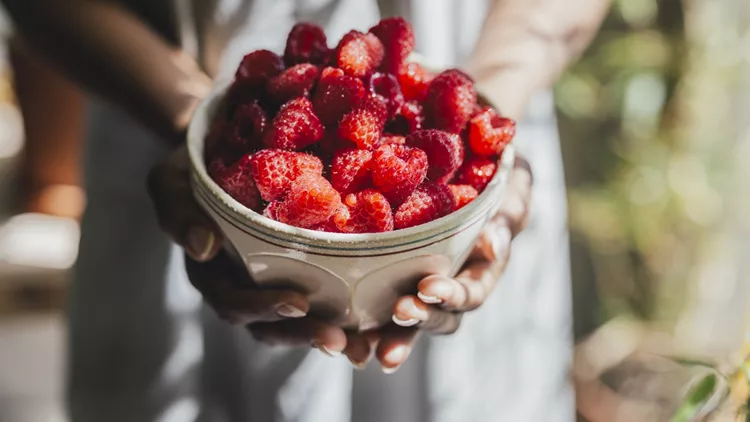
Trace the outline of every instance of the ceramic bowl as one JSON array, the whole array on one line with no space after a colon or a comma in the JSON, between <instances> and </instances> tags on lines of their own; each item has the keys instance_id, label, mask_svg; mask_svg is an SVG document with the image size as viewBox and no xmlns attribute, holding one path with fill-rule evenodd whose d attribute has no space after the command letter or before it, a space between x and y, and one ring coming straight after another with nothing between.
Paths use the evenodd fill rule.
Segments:
<instances>
[{"instance_id":1,"label":"ceramic bowl","mask_svg":"<svg viewBox=\"0 0 750 422\"><path fill-rule=\"evenodd\" d=\"M495 214L502 200L514 159L513 145L507 147L499 163L497 173L479 197L458 211L437 220L415 227L383 233L363 234L343 234L313 231L290 226L265 217L243 206L226 193L209 177L204 161L204 140L213 117L230 83L217 83L215 90L198 106L189 127L188 144L191 167L191 183L197 201L219 226L225 235L227 249L244 264L254 281L260 286L291 287L307 293L311 302L311 315L333 321L346 329L363 330L375 328L391 321L393 307L398 297L415 292L416 283L429 274L455 275L467 257L489 217Z\"/></svg>"}]
</instances>

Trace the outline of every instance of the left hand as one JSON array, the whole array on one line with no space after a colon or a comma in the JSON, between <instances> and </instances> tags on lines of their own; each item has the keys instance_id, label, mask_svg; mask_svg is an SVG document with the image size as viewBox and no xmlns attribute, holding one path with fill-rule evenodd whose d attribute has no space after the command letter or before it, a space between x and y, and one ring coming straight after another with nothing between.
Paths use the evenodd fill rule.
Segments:
<instances>
[{"instance_id":1,"label":"left hand","mask_svg":"<svg viewBox=\"0 0 750 422\"><path fill-rule=\"evenodd\" d=\"M463 313L478 308L487 298L506 267L510 254L510 241L526 226L531 196L532 173L528 162L521 157L517 157L504 201L498 213L489 221L478 242L463 268L455 278L433 275L426 277L418 283L417 294L400 297L394 308L393 323L376 331L357 336L351 334L344 352L356 367L362 367L368 361L373 350L385 373L393 373L406 361L420 332L424 331L435 334L452 334L458 329Z\"/></svg>"}]
</instances>

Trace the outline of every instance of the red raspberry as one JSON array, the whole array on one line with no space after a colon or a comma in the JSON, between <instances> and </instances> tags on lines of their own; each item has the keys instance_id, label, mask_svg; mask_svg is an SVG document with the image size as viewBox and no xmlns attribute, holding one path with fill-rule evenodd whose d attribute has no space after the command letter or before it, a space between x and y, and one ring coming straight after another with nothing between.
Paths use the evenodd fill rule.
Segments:
<instances>
[{"instance_id":1,"label":"red raspberry","mask_svg":"<svg viewBox=\"0 0 750 422\"><path fill-rule=\"evenodd\" d=\"M462 164L464 157L464 152L463 143L459 135L453 134L439 130L434 129L416 131L406 137L406 144L423 150L427 154L429 165L429 169L427 174L427 178L438 183L443 183L450 179Z\"/></svg>"},{"instance_id":2,"label":"red raspberry","mask_svg":"<svg viewBox=\"0 0 750 422\"><path fill-rule=\"evenodd\" d=\"M406 101L400 108L397 114L392 120L388 122L387 129L392 132L407 135L410 133L420 130L424 127L425 118L422 105L415 101Z\"/></svg>"},{"instance_id":3,"label":"red raspberry","mask_svg":"<svg viewBox=\"0 0 750 422\"><path fill-rule=\"evenodd\" d=\"M275 220L277 220L276 211L279 203L278 201L274 201L269 203L263 211L263 215L268 218Z\"/></svg>"},{"instance_id":4,"label":"red raspberry","mask_svg":"<svg viewBox=\"0 0 750 422\"><path fill-rule=\"evenodd\" d=\"M392 231L394 227L394 221L391 207L387 199L378 191L370 189L347 195L344 202L349 211L349 217L343 225L338 221L339 229L344 232L353 233L371 233Z\"/></svg>"},{"instance_id":5,"label":"red raspberry","mask_svg":"<svg viewBox=\"0 0 750 422\"><path fill-rule=\"evenodd\" d=\"M228 138L229 146L244 153L253 152L259 148L267 126L267 118L266 113L260 105L256 102L239 105L236 109L230 127L231 132Z\"/></svg>"},{"instance_id":6,"label":"red raspberry","mask_svg":"<svg viewBox=\"0 0 750 422\"><path fill-rule=\"evenodd\" d=\"M398 81L394 75L384 73L376 72L369 78L369 89L371 93L382 98L387 105L388 113L388 117L393 117L404 103L404 97L401 91Z\"/></svg>"},{"instance_id":7,"label":"red raspberry","mask_svg":"<svg viewBox=\"0 0 750 422\"><path fill-rule=\"evenodd\" d=\"M327 127L335 126L343 116L358 105L365 93L365 89L363 83L360 79L350 76L344 74L342 70L329 67L323 70L316 91L313 101L313 105L316 113Z\"/></svg>"},{"instance_id":8,"label":"red raspberry","mask_svg":"<svg viewBox=\"0 0 750 422\"><path fill-rule=\"evenodd\" d=\"M274 53L268 50L257 50L245 56L242 60L235 75L236 80L242 85L247 86L263 86L266 82L266 80L281 73L284 68L284 64L281 58Z\"/></svg>"},{"instance_id":9,"label":"red raspberry","mask_svg":"<svg viewBox=\"0 0 750 422\"><path fill-rule=\"evenodd\" d=\"M384 49L382 43L375 35L352 30L343 36L336 48L336 65L346 73L353 76L359 77L363 77L373 72L380 64L384 55Z\"/></svg>"},{"instance_id":10,"label":"red raspberry","mask_svg":"<svg viewBox=\"0 0 750 422\"><path fill-rule=\"evenodd\" d=\"M311 63L317 65L322 65L328 57L328 49L326 36L323 30L318 26L313 23L302 22L295 25L291 30L288 37L284 54L284 60L287 66L291 66L302 63Z\"/></svg>"},{"instance_id":11,"label":"red raspberry","mask_svg":"<svg viewBox=\"0 0 750 422\"><path fill-rule=\"evenodd\" d=\"M262 198L266 201L272 201L280 199L286 195L291 183L302 175L308 174L321 175L323 170L323 165L319 158L309 154L273 149L266 149L254 154L251 160L254 178Z\"/></svg>"},{"instance_id":12,"label":"red raspberry","mask_svg":"<svg viewBox=\"0 0 750 422\"><path fill-rule=\"evenodd\" d=\"M307 228L326 222L336 211L342 205L340 195L323 176L311 174L305 174L296 179L291 185L287 197L279 203L275 210L276 217L278 221L298 227Z\"/></svg>"},{"instance_id":13,"label":"red raspberry","mask_svg":"<svg viewBox=\"0 0 750 422\"><path fill-rule=\"evenodd\" d=\"M318 76L318 67L311 64L299 64L285 70L284 72L268 80L267 87L268 93L274 101L281 104L297 97L308 96L312 89Z\"/></svg>"},{"instance_id":14,"label":"red raspberry","mask_svg":"<svg viewBox=\"0 0 750 422\"><path fill-rule=\"evenodd\" d=\"M374 185L395 205L407 197L425 178L428 167L428 161L426 153L422 150L404 145L385 144L380 146L374 153L371 172Z\"/></svg>"},{"instance_id":15,"label":"red raspberry","mask_svg":"<svg viewBox=\"0 0 750 422\"><path fill-rule=\"evenodd\" d=\"M467 159L459 170L455 179L455 183L460 184L467 184L473 186L477 191L481 192L493 177L497 169L497 165L495 161L479 156L475 156Z\"/></svg>"},{"instance_id":16,"label":"red raspberry","mask_svg":"<svg viewBox=\"0 0 750 422\"><path fill-rule=\"evenodd\" d=\"M209 131L205 137L204 146L204 155L207 162L211 162L215 158L221 154L222 150L226 150L227 148L229 129L230 126L226 119L221 115L217 115L212 122Z\"/></svg>"},{"instance_id":17,"label":"red raspberry","mask_svg":"<svg viewBox=\"0 0 750 422\"><path fill-rule=\"evenodd\" d=\"M469 185L456 185L452 184L448 185L453 195L455 202L455 209L457 210L461 208L467 204L473 201L478 196L478 192L473 186Z\"/></svg>"},{"instance_id":18,"label":"red raspberry","mask_svg":"<svg viewBox=\"0 0 750 422\"><path fill-rule=\"evenodd\" d=\"M406 100L410 100L423 101L427 96L428 85L432 79L432 75L425 71L419 63L409 63L402 67L398 74L398 78L401 88Z\"/></svg>"},{"instance_id":19,"label":"red raspberry","mask_svg":"<svg viewBox=\"0 0 750 422\"><path fill-rule=\"evenodd\" d=\"M454 197L450 189L447 185L437 184L427 182L421 185L414 190L397 209L394 215L394 225L396 229L402 229L419 225L435 220L449 214L454 211L455 207Z\"/></svg>"},{"instance_id":20,"label":"red raspberry","mask_svg":"<svg viewBox=\"0 0 750 422\"><path fill-rule=\"evenodd\" d=\"M492 109L487 109L471 119L469 125L469 145L473 152L479 155L490 156L500 154L508 143L513 139L516 129L515 121L507 118L501 117Z\"/></svg>"},{"instance_id":21,"label":"red raspberry","mask_svg":"<svg viewBox=\"0 0 750 422\"><path fill-rule=\"evenodd\" d=\"M270 148L275 148L291 150L298 150L303 148L316 142L322 138L324 130L323 126L318 118L313 111L311 102L307 98L301 97L288 102L283 105L274 119L271 127L266 133L264 140L265 144Z\"/></svg>"},{"instance_id":22,"label":"red raspberry","mask_svg":"<svg viewBox=\"0 0 750 422\"><path fill-rule=\"evenodd\" d=\"M393 144L404 145L406 144L406 140L405 136L384 134L381 138L379 142L378 146L386 144Z\"/></svg>"},{"instance_id":23,"label":"red raspberry","mask_svg":"<svg viewBox=\"0 0 750 422\"><path fill-rule=\"evenodd\" d=\"M359 106L344 116L339 124L338 135L353 142L361 149L371 149L380 138L384 128L387 116L387 110L385 104L380 97L371 96L364 99Z\"/></svg>"},{"instance_id":24,"label":"red raspberry","mask_svg":"<svg viewBox=\"0 0 750 422\"><path fill-rule=\"evenodd\" d=\"M224 167L223 163L219 162L213 162L210 167L209 171L216 182L223 190L240 203L245 206L256 211L260 211L261 202L261 198L253 177L253 171L251 163L251 156L247 153L239 161L228 167Z\"/></svg>"},{"instance_id":25,"label":"red raspberry","mask_svg":"<svg viewBox=\"0 0 750 422\"><path fill-rule=\"evenodd\" d=\"M363 189L370 180L370 167L372 159L372 151L359 149L345 149L337 151L333 159L331 170L331 181L333 186L342 194L346 194Z\"/></svg>"},{"instance_id":26,"label":"red raspberry","mask_svg":"<svg viewBox=\"0 0 750 422\"><path fill-rule=\"evenodd\" d=\"M469 119L476 102L476 93L471 79L464 73L456 69L449 69L438 75L429 85L427 99L425 103L427 114L433 127L455 133L459 133Z\"/></svg>"},{"instance_id":27,"label":"red raspberry","mask_svg":"<svg viewBox=\"0 0 750 422\"><path fill-rule=\"evenodd\" d=\"M411 26L402 16L383 19L375 26L370 29L370 33L374 34L383 44L385 51L385 55L382 63L380 67L382 71L395 74L401 69L405 61L414 48L415 42L414 34Z\"/></svg>"}]
</instances>

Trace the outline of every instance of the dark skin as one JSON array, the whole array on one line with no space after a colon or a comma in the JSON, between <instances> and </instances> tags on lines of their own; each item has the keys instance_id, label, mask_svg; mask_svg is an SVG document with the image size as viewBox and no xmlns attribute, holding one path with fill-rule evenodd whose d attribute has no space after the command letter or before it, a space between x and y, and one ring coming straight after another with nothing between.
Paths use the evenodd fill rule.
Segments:
<instances>
[{"instance_id":1,"label":"dark skin","mask_svg":"<svg viewBox=\"0 0 750 422\"><path fill-rule=\"evenodd\" d=\"M149 190L163 228L189 255L188 269L191 281L220 315L231 322L246 324L257 338L276 344L314 345L329 354L345 353L355 366L362 366L373 352L386 372L392 372L405 361L419 332L449 334L459 327L462 313L474 309L482 304L503 272L509 255L510 241L526 224L532 172L521 158L511 178L511 188L501 211L484 230L469 261L455 278L432 276L418 282L415 294L401 298L394 308L395 323L371 333L347 334L337 327L305 317L309 306L306 298L294 292L245 288L238 290L228 279L247 276L228 264L220 251L221 234L195 204L188 183L187 162L183 146L149 175ZM92 92L118 105L170 143L184 145L185 128L197 103L210 89L211 81L189 57L154 33L135 16L115 3L104 0L2 0L26 40L70 78ZM547 88L571 60L588 44L603 17L609 2L600 0L540 0L531 4L525 0L496 0L493 5L468 68L478 86L505 115L519 119L532 95L538 90Z\"/></svg>"}]
</instances>

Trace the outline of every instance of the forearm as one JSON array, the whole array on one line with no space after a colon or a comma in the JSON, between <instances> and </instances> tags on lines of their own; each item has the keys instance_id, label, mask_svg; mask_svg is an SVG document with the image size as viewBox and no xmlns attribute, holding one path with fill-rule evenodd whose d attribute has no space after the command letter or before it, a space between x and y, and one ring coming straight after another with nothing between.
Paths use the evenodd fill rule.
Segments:
<instances>
[{"instance_id":1,"label":"forearm","mask_svg":"<svg viewBox=\"0 0 750 422\"><path fill-rule=\"evenodd\" d=\"M504 114L518 119L522 116L531 97L540 90L550 87L571 62L578 58L594 37L609 8L611 0L495 0L467 68L475 78L479 89L489 94L493 102Z\"/></svg>"},{"instance_id":2,"label":"forearm","mask_svg":"<svg viewBox=\"0 0 750 422\"><path fill-rule=\"evenodd\" d=\"M63 73L89 91L106 99L123 108L160 135L176 140L184 128L195 104L206 92L211 83L193 62L169 45L134 16L114 3L94 0L2 0L15 22L18 31L45 58L51 60Z\"/></svg>"}]
</instances>

